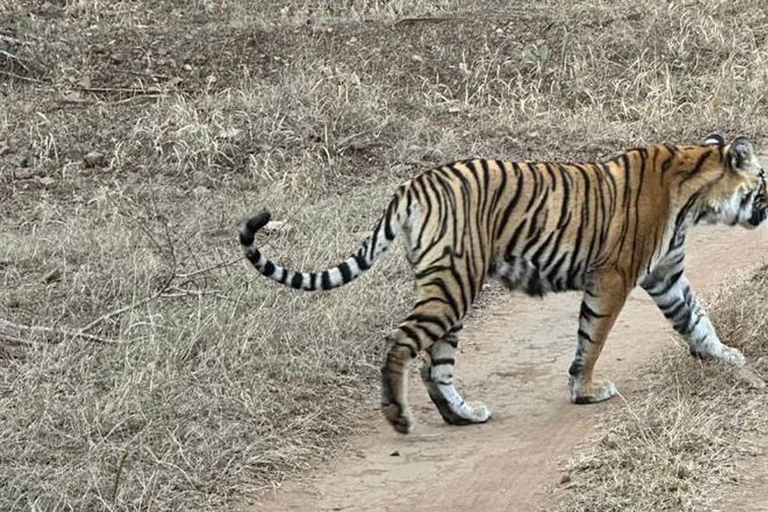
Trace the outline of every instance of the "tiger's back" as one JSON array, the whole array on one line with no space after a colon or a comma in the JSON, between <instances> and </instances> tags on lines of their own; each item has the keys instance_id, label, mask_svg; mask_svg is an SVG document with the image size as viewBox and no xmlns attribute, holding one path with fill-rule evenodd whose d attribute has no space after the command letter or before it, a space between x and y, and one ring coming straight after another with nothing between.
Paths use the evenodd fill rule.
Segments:
<instances>
[{"instance_id":1,"label":"tiger's back","mask_svg":"<svg viewBox=\"0 0 768 512\"><path fill-rule=\"evenodd\" d=\"M404 221L411 236L405 236L409 258L417 273L447 260L467 261L467 270L461 277L468 288L479 289L487 275L498 277L508 286L537 296L552 291L583 290L591 272L607 265L621 265L630 281L647 272L663 250L664 234L669 222L665 175L651 163L670 157L670 148L658 146L631 150L618 158L601 164L587 163L524 162L476 159L452 163L426 172L412 180L399 192L408 206ZM467 299L474 299L473 290L467 290Z\"/></svg>"}]
</instances>

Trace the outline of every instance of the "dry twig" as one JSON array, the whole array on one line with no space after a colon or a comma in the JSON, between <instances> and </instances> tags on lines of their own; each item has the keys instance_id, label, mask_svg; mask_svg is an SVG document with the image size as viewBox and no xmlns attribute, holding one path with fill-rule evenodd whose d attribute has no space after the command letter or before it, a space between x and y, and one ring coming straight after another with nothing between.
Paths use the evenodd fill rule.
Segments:
<instances>
[{"instance_id":1,"label":"dry twig","mask_svg":"<svg viewBox=\"0 0 768 512\"><path fill-rule=\"evenodd\" d=\"M4 50L0 50L0 55L5 56L7 59L16 63L24 69L25 71L30 72L29 67L25 64L23 59L15 55Z\"/></svg>"},{"instance_id":2,"label":"dry twig","mask_svg":"<svg viewBox=\"0 0 768 512\"><path fill-rule=\"evenodd\" d=\"M440 23L454 20L453 18L445 17L410 17L408 18L404 18L395 22L394 26L396 27L404 25L410 25L418 23Z\"/></svg>"},{"instance_id":3,"label":"dry twig","mask_svg":"<svg viewBox=\"0 0 768 512\"><path fill-rule=\"evenodd\" d=\"M231 266L245 258L245 256L240 256L227 261L217 263L213 265L192 272L186 273L180 273L175 276L181 279L189 279L196 276L200 275L219 268Z\"/></svg>"},{"instance_id":4,"label":"dry twig","mask_svg":"<svg viewBox=\"0 0 768 512\"><path fill-rule=\"evenodd\" d=\"M84 333L90 330L98 324L141 306L158 298L168 289L175 276L173 274L157 292L145 298L113 311L107 313L99 317L80 329L79 329L78 333Z\"/></svg>"},{"instance_id":5,"label":"dry twig","mask_svg":"<svg viewBox=\"0 0 768 512\"><path fill-rule=\"evenodd\" d=\"M98 336L87 334L80 331L75 331L59 328L53 328L42 326L30 326L14 323L4 319L0 318L0 330L33 334L38 333L48 334L67 337L78 338L102 344L114 345L119 343L117 341ZM21 344L31 344L38 340L19 337L18 335L2 332L2 337Z\"/></svg>"},{"instance_id":6,"label":"dry twig","mask_svg":"<svg viewBox=\"0 0 768 512\"><path fill-rule=\"evenodd\" d=\"M26 77L2 70L0 70L0 75L6 76L18 80L25 81L33 83L38 83L43 84L48 82L42 80L29 77Z\"/></svg>"}]
</instances>

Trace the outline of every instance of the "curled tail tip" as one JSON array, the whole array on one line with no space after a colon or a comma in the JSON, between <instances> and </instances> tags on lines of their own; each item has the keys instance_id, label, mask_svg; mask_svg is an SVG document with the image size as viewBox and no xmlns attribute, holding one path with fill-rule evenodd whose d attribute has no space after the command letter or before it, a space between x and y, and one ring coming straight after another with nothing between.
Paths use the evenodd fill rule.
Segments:
<instances>
[{"instance_id":1,"label":"curled tail tip","mask_svg":"<svg viewBox=\"0 0 768 512\"><path fill-rule=\"evenodd\" d=\"M271 214L267 211L262 211L262 212L242 223L239 229L240 233L239 237L241 245L247 247L252 245L254 241L254 237L255 233L266 225L271 220Z\"/></svg>"}]
</instances>

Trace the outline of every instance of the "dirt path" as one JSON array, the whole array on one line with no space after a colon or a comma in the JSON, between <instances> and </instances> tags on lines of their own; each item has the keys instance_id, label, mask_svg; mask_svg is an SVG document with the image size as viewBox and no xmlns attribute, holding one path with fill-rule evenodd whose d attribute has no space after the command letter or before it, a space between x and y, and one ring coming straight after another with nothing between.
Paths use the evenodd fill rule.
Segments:
<instances>
[{"instance_id":1,"label":"dirt path","mask_svg":"<svg viewBox=\"0 0 768 512\"><path fill-rule=\"evenodd\" d=\"M320 472L288 484L252 509L273 512L302 511L490 511L533 511L546 506L553 498L560 477L556 465L568 458L577 443L591 431L595 414L609 407L621 407L621 398L590 406L572 406L568 401L566 373L574 350L580 297L579 293L552 295L540 301L519 295L506 295L486 312L480 322L471 322L461 339L462 354L457 365L458 384L468 400L481 399L494 410L494 418L484 426L452 427L443 423L414 372L410 396L417 422L415 431L407 436L396 435L378 414L374 419L379 426L373 434L354 439L351 449ZM635 388L634 370L657 350L671 346L670 328L654 304L638 289L633 293L608 340L597 371L613 380L625 394ZM737 270L755 269L768 255L768 228L749 231L740 228L700 227L689 234L688 278L700 295L718 285L723 278Z\"/></svg>"}]
</instances>

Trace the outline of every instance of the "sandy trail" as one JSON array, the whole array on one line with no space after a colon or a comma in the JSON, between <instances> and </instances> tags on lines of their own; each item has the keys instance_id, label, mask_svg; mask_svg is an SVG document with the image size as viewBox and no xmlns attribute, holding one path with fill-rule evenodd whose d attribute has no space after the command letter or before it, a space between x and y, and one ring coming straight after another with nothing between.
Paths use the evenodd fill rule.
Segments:
<instances>
[{"instance_id":1,"label":"sandy trail","mask_svg":"<svg viewBox=\"0 0 768 512\"><path fill-rule=\"evenodd\" d=\"M494 410L494 417L488 424L455 428L443 422L413 371L410 396L417 423L415 431L406 437L395 433L378 414L373 417L378 426L374 433L354 439L350 450L314 474L287 484L250 510L282 512L293 511L499 511L535 511L546 507L554 497L560 476L556 466L570 456L576 444L592 431L595 414L609 407L621 407L621 397L596 405L578 406L568 403L567 372L574 350L581 294L569 293L534 299L517 294L505 295L476 321L469 324L459 340L462 352L457 365L458 386L468 400L482 400ZM596 370L615 382L620 392L629 393L636 385L636 367L648 360L654 351L672 346L671 329L652 301L638 288L633 292L609 338ZM710 291L728 275L757 268L768 253L768 230L702 226L693 229L688 238L687 276L698 294Z\"/></svg>"}]
</instances>

